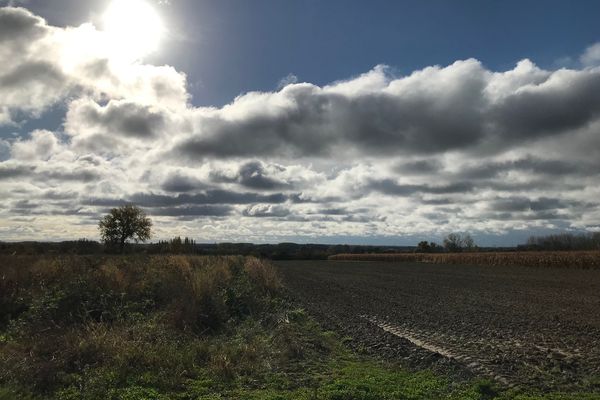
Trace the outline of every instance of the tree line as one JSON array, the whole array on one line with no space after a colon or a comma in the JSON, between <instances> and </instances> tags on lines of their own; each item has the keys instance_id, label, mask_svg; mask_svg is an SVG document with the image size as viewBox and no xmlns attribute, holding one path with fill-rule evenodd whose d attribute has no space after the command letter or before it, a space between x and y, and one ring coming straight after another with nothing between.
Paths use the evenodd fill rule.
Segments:
<instances>
[{"instance_id":1,"label":"tree line","mask_svg":"<svg viewBox=\"0 0 600 400\"><path fill-rule=\"evenodd\" d=\"M593 232L589 233L581 233L577 234L571 233L566 233L552 234L544 236L531 236L528 240L526 244L518 246L518 250L528 250L533 251L537 250L544 251L558 251L581 250L600 250L600 232Z\"/></svg>"},{"instance_id":2,"label":"tree line","mask_svg":"<svg viewBox=\"0 0 600 400\"><path fill-rule=\"evenodd\" d=\"M588 250L600 250L600 232L575 234L571 233L554 234L545 236L531 236L527 243L511 248L479 248L469 233L450 233L443 240L441 245L431 241L421 241L416 246L376 246L354 245L331 245L284 243L272 244L230 243L198 244L194 239L177 237L148 244L144 243L154 235L152 220L136 205L127 205L113 209L99 221L98 226L102 243L85 239L54 243L32 242L6 243L0 242L0 254L43 254L47 253L70 254L87 254L137 252L156 254L174 254L229 255L235 254L255 256L276 259L325 259L333 254L348 253L360 254L367 253L390 253L407 252L430 253L488 251L519 251Z\"/></svg>"},{"instance_id":3,"label":"tree line","mask_svg":"<svg viewBox=\"0 0 600 400\"><path fill-rule=\"evenodd\" d=\"M479 247L475 243L470 234L466 233L449 233L443 240L443 245L440 245L435 242L422 241L418 243L415 249L415 252L420 253L431 253L454 252L467 252L478 251Z\"/></svg>"}]
</instances>

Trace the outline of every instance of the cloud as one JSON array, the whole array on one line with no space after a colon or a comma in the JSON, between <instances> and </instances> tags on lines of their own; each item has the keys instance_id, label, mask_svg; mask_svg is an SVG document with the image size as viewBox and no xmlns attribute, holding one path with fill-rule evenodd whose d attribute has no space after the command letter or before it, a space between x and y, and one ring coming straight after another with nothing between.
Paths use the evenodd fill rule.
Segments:
<instances>
[{"instance_id":1,"label":"cloud","mask_svg":"<svg viewBox=\"0 0 600 400\"><path fill-rule=\"evenodd\" d=\"M189 205L228 204L272 203L283 203L289 199L287 195L279 193L263 195L259 193L239 192L215 189L196 194L181 194L174 196L150 193L136 193L125 199L119 198L112 199L106 198L91 198L84 204L100 206L117 206L128 203L134 203L144 207L163 207Z\"/></svg>"},{"instance_id":2,"label":"cloud","mask_svg":"<svg viewBox=\"0 0 600 400\"><path fill-rule=\"evenodd\" d=\"M578 204L577 202L569 204L561 199L553 198L547 198L543 197L536 200L532 200L525 197L512 197L508 198L500 198L489 203L488 207L492 210L501 212L530 211L543 211L560 209L564 209Z\"/></svg>"},{"instance_id":3,"label":"cloud","mask_svg":"<svg viewBox=\"0 0 600 400\"><path fill-rule=\"evenodd\" d=\"M12 123L21 114L38 116L50 107L72 96L77 97L82 94L90 95L97 99L126 99L144 104L152 103L174 108L185 107L189 98L185 85L185 75L177 72L171 67L120 63L116 61L111 37L88 23L77 27L62 28L49 26L46 21L23 8L0 7L0 57L4 60L10 60L0 72L0 124Z\"/></svg>"},{"instance_id":4,"label":"cloud","mask_svg":"<svg viewBox=\"0 0 600 400\"><path fill-rule=\"evenodd\" d=\"M394 155L435 154L451 151L473 151L489 143L504 149L553 136L571 134L597 120L600 115L600 69L543 71L528 60L521 61L512 71L493 72L484 68L479 61L471 59L457 62L446 67L429 67L404 77L390 78L382 68L377 68L364 76L322 87L304 83L288 85L278 92L266 93L253 92L240 96L232 103L220 109L197 109L194 116L197 129L191 134L174 140L173 155L193 159L207 157L335 157L346 153L375 157L390 157Z\"/></svg>"},{"instance_id":5,"label":"cloud","mask_svg":"<svg viewBox=\"0 0 600 400\"><path fill-rule=\"evenodd\" d=\"M186 192L197 191L202 190L207 188L206 184L200 180L194 177L183 174L179 172L173 172L164 180L161 186L162 189L167 192Z\"/></svg>"},{"instance_id":6,"label":"cloud","mask_svg":"<svg viewBox=\"0 0 600 400\"><path fill-rule=\"evenodd\" d=\"M233 207L220 205L204 205L200 206L174 207L155 208L151 210L151 216L162 216L185 217L192 217L215 216L221 217L229 215L233 212Z\"/></svg>"},{"instance_id":7,"label":"cloud","mask_svg":"<svg viewBox=\"0 0 600 400\"><path fill-rule=\"evenodd\" d=\"M571 175L595 175L596 168L586 162L578 162L556 159L546 159L530 156L512 160L506 160L495 162L483 162L470 165L465 165L461 170L456 173L454 179L488 179L506 175L512 172L518 172L536 175L556 176Z\"/></svg>"},{"instance_id":8,"label":"cloud","mask_svg":"<svg viewBox=\"0 0 600 400\"><path fill-rule=\"evenodd\" d=\"M74 147L94 152L116 154L131 153L131 148L151 147L157 144L154 140L165 136L170 133L181 133L188 129L180 116L170 110L159 105L152 105L142 104L128 100L111 100L103 107L88 97L70 102L64 125L66 133L72 137L72 143Z\"/></svg>"},{"instance_id":9,"label":"cloud","mask_svg":"<svg viewBox=\"0 0 600 400\"><path fill-rule=\"evenodd\" d=\"M255 205L249 206L243 211L243 215L249 217L265 217L280 218L289 216L291 214L290 210L286 207L280 205L264 204L257 204Z\"/></svg>"},{"instance_id":10,"label":"cloud","mask_svg":"<svg viewBox=\"0 0 600 400\"><path fill-rule=\"evenodd\" d=\"M402 162L396 165L395 170L402 174L413 175L418 175L429 174L437 172L443 169L443 163L438 160L426 159L421 160Z\"/></svg>"},{"instance_id":11,"label":"cloud","mask_svg":"<svg viewBox=\"0 0 600 400\"><path fill-rule=\"evenodd\" d=\"M11 147L11 155L13 159L21 161L30 161L37 160L46 161L56 153L57 153L60 146L60 141L53 132L42 130L36 130L31 133L31 138L28 140L20 140L14 143Z\"/></svg>"},{"instance_id":12,"label":"cloud","mask_svg":"<svg viewBox=\"0 0 600 400\"><path fill-rule=\"evenodd\" d=\"M280 80L277 86L278 89L281 89L288 85L297 83L299 81L298 80L297 76L291 73L286 76Z\"/></svg>"},{"instance_id":13,"label":"cloud","mask_svg":"<svg viewBox=\"0 0 600 400\"><path fill-rule=\"evenodd\" d=\"M0 180L18 178L26 176L30 174L36 168L25 166L6 163L2 163L0 166Z\"/></svg>"},{"instance_id":14,"label":"cloud","mask_svg":"<svg viewBox=\"0 0 600 400\"><path fill-rule=\"evenodd\" d=\"M589 47L581 57L582 68L546 70L525 59L506 71L493 71L474 59L460 60L445 66L429 66L401 76L382 65L357 76L320 86L288 77L273 91L243 93L223 107L195 107L191 102L185 75L172 67L126 62L111 50L109 38L90 23L74 27L55 27L23 8L0 7L0 55L6 62L0 73L0 125L25 126L21 123L41 116L49 109L65 112L63 125L55 131L40 129L27 134L0 140L0 193L6 206L0 209L0 239L96 237L96 219L110 207L136 202L154 217L162 238L183 233L207 240L307 240L317 237L425 237L455 230L489 234L540 229L587 230L600 225L599 189L600 161L600 73L596 58L597 45Z\"/></svg>"},{"instance_id":15,"label":"cloud","mask_svg":"<svg viewBox=\"0 0 600 400\"><path fill-rule=\"evenodd\" d=\"M385 179L381 180L373 180L369 183L368 188L388 195L409 196L418 193L441 194L461 193L463 194L474 190L474 184L467 182L457 182L450 184L436 186L424 185L400 184L392 179Z\"/></svg>"},{"instance_id":16,"label":"cloud","mask_svg":"<svg viewBox=\"0 0 600 400\"><path fill-rule=\"evenodd\" d=\"M262 162L258 161L251 161L243 164L232 175L230 172L214 171L211 174L211 179L216 182L236 183L248 188L262 190L271 190L291 187L288 183L269 176L269 173ZM285 168L277 165L269 165L268 168L276 174L285 170Z\"/></svg>"},{"instance_id":17,"label":"cloud","mask_svg":"<svg viewBox=\"0 0 600 400\"><path fill-rule=\"evenodd\" d=\"M46 34L48 28L44 20L40 17L34 15L25 9L21 8L4 7L0 9L0 42L4 51L6 45L11 47L26 44Z\"/></svg>"},{"instance_id":18,"label":"cloud","mask_svg":"<svg viewBox=\"0 0 600 400\"><path fill-rule=\"evenodd\" d=\"M581 63L585 66L596 66L600 65L600 43L595 43L587 48L580 58Z\"/></svg>"}]
</instances>

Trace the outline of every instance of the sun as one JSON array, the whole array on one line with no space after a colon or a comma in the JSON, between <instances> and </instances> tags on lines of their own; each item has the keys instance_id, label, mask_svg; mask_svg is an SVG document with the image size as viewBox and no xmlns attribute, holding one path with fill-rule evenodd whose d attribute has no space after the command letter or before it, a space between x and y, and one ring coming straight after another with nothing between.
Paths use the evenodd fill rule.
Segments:
<instances>
[{"instance_id":1,"label":"sun","mask_svg":"<svg viewBox=\"0 0 600 400\"><path fill-rule=\"evenodd\" d=\"M105 12L102 19L104 32L108 35L112 54L120 60L137 61L154 52L158 49L165 30L163 23L158 13L150 4L143 0L113 0Z\"/></svg>"}]
</instances>

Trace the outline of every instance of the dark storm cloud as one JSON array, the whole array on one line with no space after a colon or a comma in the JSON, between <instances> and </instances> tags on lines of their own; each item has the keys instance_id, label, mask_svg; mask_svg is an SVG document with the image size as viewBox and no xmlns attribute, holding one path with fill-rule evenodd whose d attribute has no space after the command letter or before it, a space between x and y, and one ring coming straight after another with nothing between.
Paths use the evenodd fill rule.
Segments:
<instances>
[{"instance_id":1,"label":"dark storm cloud","mask_svg":"<svg viewBox=\"0 0 600 400\"><path fill-rule=\"evenodd\" d=\"M268 176L263 164L258 161L250 161L240 166L235 176L230 176L213 170L210 175L211 179L216 182L237 183L248 188L260 190L268 190L288 188L290 185ZM284 170L280 166L279 170Z\"/></svg>"}]
</instances>

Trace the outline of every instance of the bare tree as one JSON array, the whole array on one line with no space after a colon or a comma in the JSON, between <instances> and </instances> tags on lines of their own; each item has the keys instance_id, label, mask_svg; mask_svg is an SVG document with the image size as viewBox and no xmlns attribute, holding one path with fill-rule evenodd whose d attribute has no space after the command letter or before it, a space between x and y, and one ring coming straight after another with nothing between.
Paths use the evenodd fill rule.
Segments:
<instances>
[{"instance_id":1,"label":"bare tree","mask_svg":"<svg viewBox=\"0 0 600 400\"><path fill-rule=\"evenodd\" d=\"M476 248L473 238L469 234L451 233L444 238L444 248L449 252L460 252L464 250L470 251Z\"/></svg>"},{"instance_id":2,"label":"bare tree","mask_svg":"<svg viewBox=\"0 0 600 400\"><path fill-rule=\"evenodd\" d=\"M111 209L110 213L104 217L99 223L99 228L102 241L107 245L118 246L122 252L127 242L133 239L136 243L150 239L152 235L152 222L140 208L134 205L126 205L121 207Z\"/></svg>"}]
</instances>

